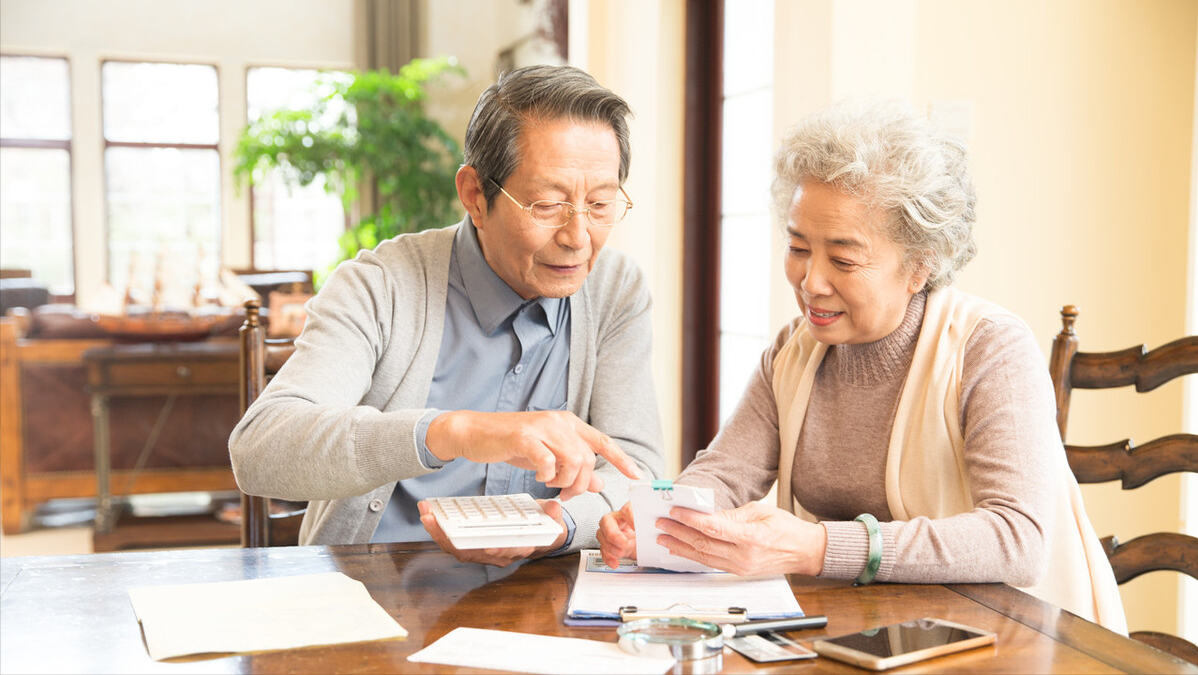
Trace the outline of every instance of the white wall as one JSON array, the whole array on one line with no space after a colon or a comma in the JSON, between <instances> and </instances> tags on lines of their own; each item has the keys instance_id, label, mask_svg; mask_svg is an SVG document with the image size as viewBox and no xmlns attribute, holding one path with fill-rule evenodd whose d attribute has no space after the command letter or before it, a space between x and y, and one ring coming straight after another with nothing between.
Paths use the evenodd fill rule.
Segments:
<instances>
[{"instance_id":1,"label":"white wall","mask_svg":"<svg viewBox=\"0 0 1198 675\"><path fill-rule=\"evenodd\" d=\"M100 94L100 63L107 59L133 59L209 64L217 66L220 85L220 148L223 184L221 261L229 267L249 267L251 239L247 190L235 191L231 182L231 152L245 123L245 71L250 66L349 68L354 66L354 0L105 0L101 2L79 2L75 0L0 0L0 51L7 54L67 57L70 63L73 132L72 167L77 299L86 304L106 277L105 206Z\"/></svg>"}]
</instances>

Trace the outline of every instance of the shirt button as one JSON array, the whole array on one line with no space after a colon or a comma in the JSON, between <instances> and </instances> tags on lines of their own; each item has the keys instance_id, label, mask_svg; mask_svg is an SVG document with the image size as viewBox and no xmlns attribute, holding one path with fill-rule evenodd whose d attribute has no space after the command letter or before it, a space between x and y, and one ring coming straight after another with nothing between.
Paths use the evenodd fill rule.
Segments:
<instances>
[{"instance_id":1,"label":"shirt button","mask_svg":"<svg viewBox=\"0 0 1198 675\"><path fill-rule=\"evenodd\" d=\"M379 499L374 499L369 502L369 509L374 512L378 512L382 510L384 505L383 500Z\"/></svg>"},{"instance_id":2,"label":"shirt button","mask_svg":"<svg viewBox=\"0 0 1198 675\"><path fill-rule=\"evenodd\" d=\"M519 374L522 372L523 368L523 364L517 364L514 369L515 374Z\"/></svg>"}]
</instances>

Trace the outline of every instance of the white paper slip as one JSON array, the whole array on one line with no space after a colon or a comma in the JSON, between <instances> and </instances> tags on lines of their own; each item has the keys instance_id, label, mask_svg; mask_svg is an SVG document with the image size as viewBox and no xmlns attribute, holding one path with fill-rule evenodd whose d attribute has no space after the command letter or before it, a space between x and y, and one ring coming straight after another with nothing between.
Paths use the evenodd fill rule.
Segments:
<instances>
[{"instance_id":1,"label":"white paper slip","mask_svg":"<svg viewBox=\"0 0 1198 675\"><path fill-rule=\"evenodd\" d=\"M408 634L369 594L364 584L341 573L318 574L225 582L131 588L129 594L137 617L142 626L151 658L162 659L192 654L261 651L402 637Z\"/></svg>"},{"instance_id":2,"label":"white paper slip","mask_svg":"<svg viewBox=\"0 0 1198 675\"><path fill-rule=\"evenodd\" d=\"M408 661L477 668L489 671L497 670L552 675L659 675L672 669L675 663L673 658L653 658L630 655L619 648L616 643L582 639L545 636L503 631L458 627L424 649L409 656Z\"/></svg>"},{"instance_id":3,"label":"white paper slip","mask_svg":"<svg viewBox=\"0 0 1198 675\"><path fill-rule=\"evenodd\" d=\"M661 531L654 525L659 518L670 518L670 509L677 506L707 513L714 513L714 498L712 489L680 485L674 485L670 480L656 480L649 482L639 482L632 485L629 492L636 532L637 564L642 567L655 567L683 572L711 572L713 568L669 553L667 549L658 544L656 540Z\"/></svg>"}]
</instances>

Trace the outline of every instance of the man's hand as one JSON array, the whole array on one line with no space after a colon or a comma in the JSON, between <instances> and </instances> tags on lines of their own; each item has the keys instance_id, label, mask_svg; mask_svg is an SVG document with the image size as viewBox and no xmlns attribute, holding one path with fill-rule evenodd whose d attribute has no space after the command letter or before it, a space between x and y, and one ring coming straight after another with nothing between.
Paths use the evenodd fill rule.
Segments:
<instances>
[{"instance_id":1,"label":"man's hand","mask_svg":"<svg viewBox=\"0 0 1198 675\"><path fill-rule=\"evenodd\" d=\"M671 553L715 568L741 575L776 573L797 573L815 576L822 571L827 540L824 526L805 521L781 509L756 502L751 502L738 508L709 514L678 507L671 509L669 518L658 518L656 525L663 533L656 540Z\"/></svg>"},{"instance_id":2,"label":"man's hand","mask_svg":"<svg viewBox=\"0 0 1198 675\"><path fill-rule=\"evenodd\" d=\"M522 559L541 557L564 546L568 530L561 512L561 505L553 500L537 500L546 513L558 523L563 531L553 543L543 547L523 547L476 549L463 550L455 548L437 522L428 503L424 501L417 502L422 524L437 544L445 551L463 562L480 563L504 567Z\"/></svg>"},{"instance_id":3,"label":"man's hand","mask_svg":"<svg viewBox=\"0 0 1198 675\"><path fill-rule=\"evenodd\" d=\"M604 515L600 520L597 535L603 560L611 568L617 568L620 558L636 558L636 540L634 523L630 501L620 509Z\"/></svg>"},{"instance_id":4,"label":"man's hand","mask_svg":"<svg viewBox=\"0 0 1198 675\"><path fill-rule=\"evenodd\" d=\"M565 500L588 491L597 492L603 489L603 480L593 474L596 455L603 457L625 475L634 479L640 478L639 469L611 438L587 424L571 412L557 411L487 413L462 410L439 414L429 426L426 437L427 448L441 460L448 461L460 457L479 463L502 462L536 472L536 479L551 487L561 488L560 499Z\"/></svg>"}]
</instances>

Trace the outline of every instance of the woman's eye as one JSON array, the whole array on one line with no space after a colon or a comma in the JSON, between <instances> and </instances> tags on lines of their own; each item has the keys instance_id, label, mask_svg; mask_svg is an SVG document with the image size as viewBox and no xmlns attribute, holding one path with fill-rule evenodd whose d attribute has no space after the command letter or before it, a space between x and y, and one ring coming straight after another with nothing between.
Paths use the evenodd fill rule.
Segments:
<instances>
[{"instance_id":1,"label":"woman's eye","mask_svg":"<svg viewBox=\"0 0 1198 675\"><path fill-rule=\"evenodd\" d=\"M855 266L853 262L848 260L840 259L832 259L833 264L840 268L845 269L850 269Z\"/></svg>"},{"instance_id":2,"label":"woman's eye","mask_svg":"<svg viewBox=\"0 0 1198 675\"><path fill-rule=\"evenodd\" d=\"M808 249L802 247L794 246L788 246L788 252L793 255L803 255L808 253Z\"/></svg>"}]
</instances>

